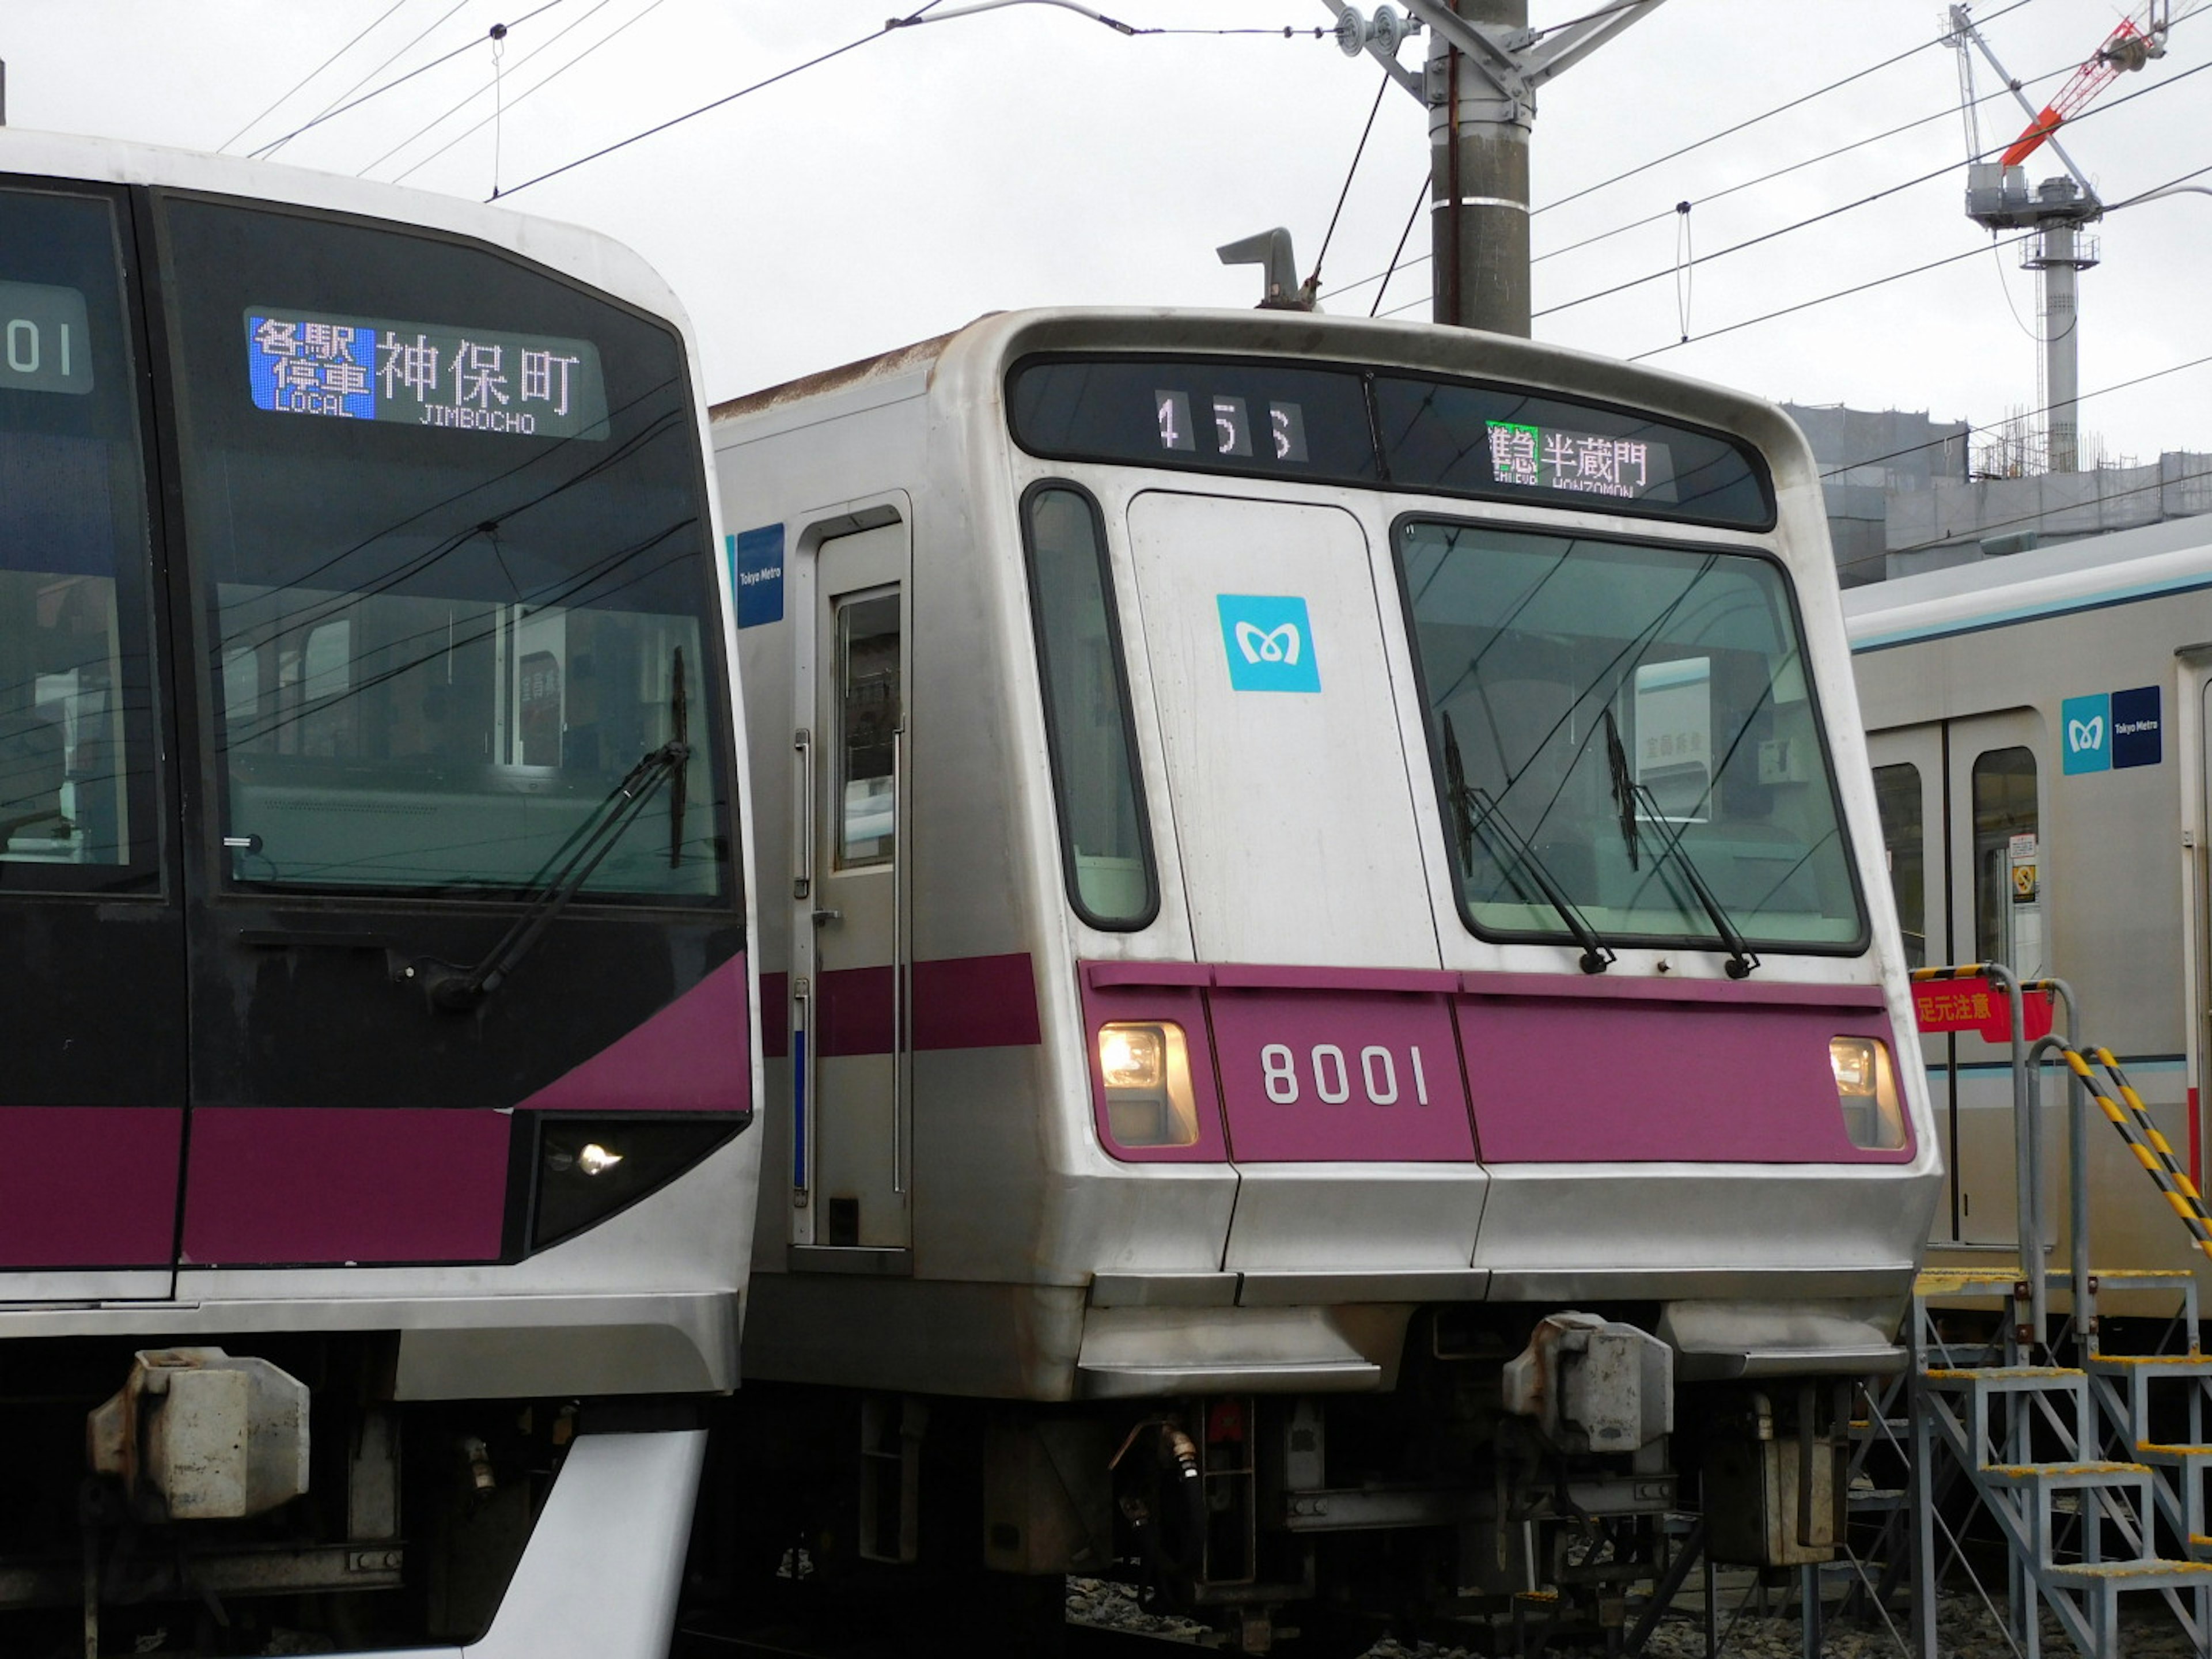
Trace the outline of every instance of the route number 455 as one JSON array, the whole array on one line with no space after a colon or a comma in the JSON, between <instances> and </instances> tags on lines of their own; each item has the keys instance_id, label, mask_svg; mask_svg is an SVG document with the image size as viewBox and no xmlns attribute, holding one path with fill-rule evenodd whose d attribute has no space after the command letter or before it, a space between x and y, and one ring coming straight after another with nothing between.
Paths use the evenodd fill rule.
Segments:
<instances>
[{"instance_id":1,"label":"route number 455","mask_svg":"<svg viewBox=\"0 0 2212 1659\"><path fill-rule=\"evenodd\" d=\"M1411 1103L1425 1107L1430 1103L1422 1052L1417 1045L1408 1048L1402 1075L1399 1056L1389 1048L1373 1044L1360 1048L1355 1063L1337 1044L1319 1044L1310 1049L1302 1079L1299 1056L1286 1044L1269 1043L1259 1054L1267 1098L1276 1104L1297 1104L1309 1081L1314 1096L1324 1103L1340 1104L1351 1100L1355 1080L1363 1090L1368 1104L1382 1108L1401 1103L1410 1090Z\"/></svg>"}]
</instances>

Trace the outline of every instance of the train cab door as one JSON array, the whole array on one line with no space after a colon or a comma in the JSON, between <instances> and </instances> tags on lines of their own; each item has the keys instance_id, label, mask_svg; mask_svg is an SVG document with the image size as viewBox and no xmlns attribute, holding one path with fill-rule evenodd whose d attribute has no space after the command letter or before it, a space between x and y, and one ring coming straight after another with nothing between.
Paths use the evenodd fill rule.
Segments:
<instances>
[{"instance_id":1,"label":"train cab door","mask_svg":"<svg viewBox=\"0 0 2212 1659\"><path fill-rule=\"evenodd\" d=\"M0 1300L96 1302L171 1295L186 1085L185 930L173 777L156 757L175 751L158 653L161 601L143 460L141 325L125 276L137 264L120 191L11 185L0 191Z\"/></svg>"},{"instance_id":2,"label":"train cab door","mask_svg":"<svg viewBox=\"0 0 2212 1659\"><path fill-rule=\"evenodd\" d=\"M1947 722L1945 847L1952 961L2000 961L2026 980L2053 971L2045 925L2041 835L2047 779L2044 723L2032 710L2013 710ZM1956 1107L1953 1164L1960 1243L2016 1248L2019 1237L2016 1163L2010 1048L1964 1030L1949 1035L1951 1084ZM2047 1115L2045 1170L2057 1170L2055 1115ZM2053 1221L2058 1208L2047 1193L2043 1213Z\"/></svg>"},{"instance_id":3,"label":"train cab door","mask_svg":"<svg viewBox=\"0 0 2212 1659\"><path fill-rule=\"evenodd\" d=\"M907 526L901 522L827 539L793 574L811 589L811 625L799 643L795 708L812 724L801 729L799 842L808 853L793 885L793 970L799 1020L793 1051L801 1204L793 1209L793 1267L844 1265L851 1260L811 1254L828 1250L904 1251L911 1243L907 789L909 589Z\"/></svg>"},{"instance_id":4,"label":"train cab door","mask_svg":"<svg viewBox=\"0 0 2212 1659\"><path fill-rule=\"evenodd\" d=\"M1940 724L1871 732L1869 744L1891 890L1908 964L1914 968L1954 963L1947 896L1946 805L1948 795L1945 733ZM1950 1033L1926 1033L1919 1039L1947 1173L1948 1203L1940 1208L1931 1225L1930 1243L1955 1243L1960 1236L1954 1149L1958 1109L1953 1066L1954 1042Z\"/></svg>"},{"instance_id":5,"label":"train cab door","mask_svg":"<svg viewBox=\"0 0 2212 1659\"><path fill-rule=\"evenodd\" d=\"M1438 950L1365 537L1357 520L1335 507L1234 500L1157 490L1138 495L1127 513L1147 650L1159 696L1176 837L1197 951L1211 962L1398 967L1436 966Z\"/></svg>"}]
</instances>

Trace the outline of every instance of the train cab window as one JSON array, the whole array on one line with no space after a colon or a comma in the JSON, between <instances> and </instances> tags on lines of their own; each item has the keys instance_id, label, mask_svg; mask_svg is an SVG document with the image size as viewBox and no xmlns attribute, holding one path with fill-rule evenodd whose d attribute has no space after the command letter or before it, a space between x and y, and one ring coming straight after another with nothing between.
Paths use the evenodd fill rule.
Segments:
<instances>
[{"instance_id":1,"label":"train cab window","mask_svg":"<svg viewBox=\"0 0 2212 1659\"><path fill-rule=\"evenodd\" d=\"M134 362L123 276L125 264L114 206L105 198L0 188L0 890L101 890L146 882L153 857L153 760L149 544Z\"/></svg>"},{"instance_id":2,"label":"train cab window","mask_svg":"<svg viewBox=\"0 0 2212 1659\"><path fill-rule=\"evenodd\" d=\"M1902 763L1874 768L1873 775L1892 888L1909 966L1920 968L1927 963L1924 819L1920 772L1914 764Z\"/></svg>"},{"instance_id":3,"label":"train cab window","mask_svg":"<svg viewBox=\"0 0 2212 1659\"><path fill-rule=\"evenodd\" d=\"M1866 927L1790 591L1779 566L1753 554L1504 530L1492 525L1407 519L1394 538L1424 693L1443 815L1467 922L1486 938L1717 945L1726 936L1713 909L1753 948L1838 952L1861 948Z\"/></svg>"},{"instance_id":4,"label":"train cab window","mask_svg":"<svg viewBox=\"0 0 2212 1659\"><path fill-rule=\"evenodd\" d=\"M213 764L228 882L237 886L481 895L534 890L581 845L592 863L581 890L596 899L702 902L732 890L723 709L708 523L682 346L668 329L489 249L328 218L168 196L157 216L176 306L174 372L182 417L183 495L207 659Z\"/></svg>"},{"instance_id":5,"label":"train cab window","mask_svg":"<svg viewBox=\"0 0 2212 1659\"><path fill-rule=\"evenodd\" d=\"M2041 906L2037 766L2033 752L2024 746L1984 752L1976 757L1972 772L1974 853L1975 947L1978 959L2003 963L2024 978L2039 975L2045 969Z\"/></svg>"},{"instance_id":6,"label":"train cab window","mask_svg":"<svg viewBox=\"0 0 2212 1659\"><path fill-rule=\"evenodd\" d=\"M1077 913L1092 927L1133 930L1148 925L1158 911L1157 884L1134 751L1120 635L1110 597L1105 546L1097 509L1087 495L1066 485L1033 487L1024 504L1035 624L1068 893Z\"/></svg>"},{"instance_id":7,"label":"train cab window","mask_svg":"<svg viewBox=\"0 0 2212 1659\"><path fill-rule=\"evenodd\" d=\"M896 854L897 735L902 726L900 598L896 591L840 600L836 615L839 690L836 795L841 814L836 862L842 870L890 863Z\"/></svg>"}]
</instances>

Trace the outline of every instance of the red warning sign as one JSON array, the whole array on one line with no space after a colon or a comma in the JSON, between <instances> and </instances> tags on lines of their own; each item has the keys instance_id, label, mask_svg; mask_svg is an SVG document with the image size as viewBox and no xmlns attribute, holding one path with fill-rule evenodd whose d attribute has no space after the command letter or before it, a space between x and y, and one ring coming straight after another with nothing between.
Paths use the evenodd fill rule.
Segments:
<instances>
[{"instance_id":1,"label":"red warning sign","mask_svg":"<svg viewBox=\"0 0 2212 1659\"><path fill-rule=\"evenodd\" d=\"M2009 1042L2012 1036L2009 999L1985 976L1914 982L1915 1014L1922 1032L1973 1031L1992 1042ZM2052 996L2046 991L2027 991L2023 997L2027 1040L2032 1042L2050 1033L2053 1026Z\"/></svg>"}]
</instances>

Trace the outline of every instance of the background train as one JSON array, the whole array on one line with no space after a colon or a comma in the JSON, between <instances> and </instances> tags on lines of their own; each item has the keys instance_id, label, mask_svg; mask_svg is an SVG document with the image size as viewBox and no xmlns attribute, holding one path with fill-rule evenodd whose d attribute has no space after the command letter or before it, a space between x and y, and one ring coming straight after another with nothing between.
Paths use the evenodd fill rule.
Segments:
<instances>
[{"instance_id":1,"label":"background train","mask_svg":"<svg viewBox=\"0 0 2212 1659\"><path fill-rule=\"evenodd\" d=\"M646 1653L665 1643L704 1437L696 1402L732 1387L757 1165L742 743L693 355L672 297L636 259L594 234L344 179L7 128L0 138L0 1650L345 1651L475 1640L496 1655Z\"/></svg>"},{"instance_id":2,"label":"background train","mask_svg":"<svg viewBox=\"0 0 2212 1659\"><path fill-rule=\"evenodd\" d=\"M1164 1602L1203 1608L1262 1651L1282 1608L1310 1638L1334 1607L1463 1613L1546 1585L1601 1626L1670 1553L1661 1516L1703 1507L1715 1557L1775 1565L1826 1558L1839 1521L1843 1383L1902 1364L1895 1330L1941 1190L1940 1141L1919 1067L1894 1064L1911 1008L1812 459L1774 408L1713 387L1519 340L1286 313L1018 312L713 410L759 814L764 1162L740 1425L751 1571L849 1586L872 1561L1037 1575L1056 1619L1059 1574L1135 1566Z\"/></svg>"},{"instance_id":3,"label":"background train","mask_svg":"<svg viewBox=\"0 0 2212 1659\"><path fill-rule=\"evenodd\" d=\"M1917 963L1995 958L2067 979L2081 996L2084 1037L2116 1053L2166 1137L2201 1182L2204 1154L2199 1089L2206 1021L2205 700L2212 651L2212 538L2203 520L2185 519L1851 590L1844 598L1894 893L1908 951ZM1923 1039L1948 1174L1931 1238L1941 1259L1966 1264L1979 1251L2018 1251L2008 1050L1964 1031ZM2117 1136L2091 1128L2092 1260L2100 1269L2196 1267L2202 1285L2208 1264ZM2046 1237L2065 1261L2067 1166L2063 1094L2052 1084L2044 1116Z\"/></svg>"}]
</instances>

